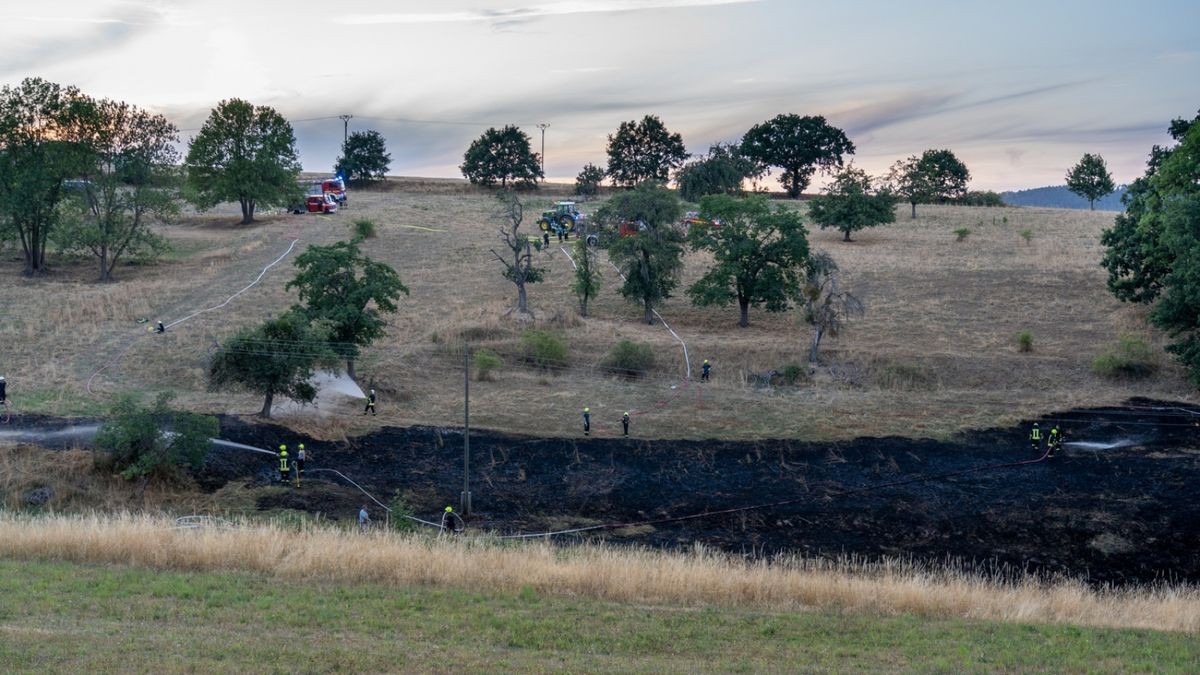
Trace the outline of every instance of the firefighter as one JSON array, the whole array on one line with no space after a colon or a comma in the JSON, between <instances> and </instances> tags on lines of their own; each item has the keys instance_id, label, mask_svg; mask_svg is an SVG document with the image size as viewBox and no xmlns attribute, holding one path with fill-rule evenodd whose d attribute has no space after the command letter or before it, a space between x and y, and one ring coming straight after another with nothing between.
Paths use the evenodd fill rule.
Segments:
<instances>
[{"instance_id":1,"label":"firefighter","mask_svg":"<svg viewBox=\"0 0 1200 675\"><path fill-rule=\"evenodd\" d=\"M376 393L374 389L371 389L369 393L363 415L367 415L368 411L372 416L376 416L375 404L376 406Z\"/></svg>"},{"instance_id":2,"label":"firefighter","mask_svg":"<svg viewBox=\"0 0 1200 675\"><path fill-rule=\"evenodd\" d=\"M290 476L290 462L288 453L285 445L280 445L278 454L280 481L282 483L287 483Z\"/></svg>"},{"instance_id":3,"label":"firefighter","mask_svg":"<svg viewBox=\"0 0 1200 675\"><path fill-rule=\"evenodd\" d=\"M370 522L370 518L367 507L365 503L361 507L358 516L358 523L361 531L366 531Z\"/></svg>"},{"instance_id":4,"label":"firefighter","mask_svg":"<svg viewBox=\"0 0 1200 675\"><path fill-rule=\"evenodd\" d=\"M1032 449L1036 455L1042 451L1042 434L1039 425L1035 422L1029 435Z\"/></svg>"},{"instance_id":5,"label":"firefighter","mask_svg":"<svg viewBox=\"0 0 1200 675\"><path fill-rule=\"evenodd\" d=\"M543 232L543 240L544 248L548 249L550 244L549 237L549 232Z\"/></svg>"},{"instance_id":6,"label":"firefighter","mask_svg":"<svg viewBox=\"0 0 1200 675\"><path fill-rule=\"evenodd\" d=\"M6 381L4 377L0 375L0 408L2 408L7 419L8 405L6 395Z\"/></svg>"},{"instance_id":7,"label":"firefighter","mask_svg":"<svg viewBox=\"0 0 1200 675\"><path fill-rule=\"evenodd\" d=\"M307 457L305 447L302 442L298 447L296 459L296 465L298 477L304 473L305 462Z\"/></svg>"},{"instance_id":8,"label":"firefighter","mask_svg":"<svg viewBox=\"0 0 1200 675\"><path fill-rule=\"evenodd\" d=\"M705 359L703 362L702 368L701 381L704 382L708 382L710 377L710 373L711 367L709 360Z\"/></svg>"},{"instance_id":9,"label":"firefighter","mask_svg":"<svg viewBox=\"0 0 1200 675\"><path fill-rule=\"evenodd\" d=\"M629 435L630 414L627 410L623 415L622 420L623 432L623 436L627 438Z\"/></svg>"},{"instance_id":10,"label":"firefighter","mask_svg":"<svg viewBox=\"0 0 1200 675\"><path fill-rule=\"evenodd\" d=\"M161 334L165 333L165 327L162 321L160 320L156 322L155 333Z\"/></svg>"},{"instance_id":11,"label":"firefighter","mask_svg":"<svg viewBox=\"0 0 1200 675\"><path fill-rule=\"evenodd\" d=\"M1054 457L1056 451L1061 449L1063 438L1061 432L1056 424L1051 430L1048 437L1047 446L1047 457L1050 458Z\"/></svg>"},{"instance_id":12,"label":"firefighter","mask_svg":"<svg viewBox=\"0 0 1200 675\"><path fill-rule=\"evenodd\" d=\"M452 506L445 506L441 524L442 531L446 531L448 526L450 532L456 534L460 533L465 529L465 525L460 516L453 512Z\"/></svg>"},{"instance_id":13,"label":"firefighter","mask_svg":"<svg viewBox=\"0 0 1200 675\"><path fill-rule=\"evenodd\" d=\"M590 407L585 407L582 414L583 418L583 427L584 435L586 436L590 435Z\"/></svg>"}]
</instances>

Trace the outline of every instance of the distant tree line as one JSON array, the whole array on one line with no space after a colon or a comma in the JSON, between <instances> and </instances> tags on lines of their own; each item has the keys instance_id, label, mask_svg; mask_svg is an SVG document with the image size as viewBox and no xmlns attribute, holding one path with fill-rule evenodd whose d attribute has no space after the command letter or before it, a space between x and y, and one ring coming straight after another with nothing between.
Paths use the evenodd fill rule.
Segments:
<instances>
[{"instance_id":1,"label":"distant tree line","mask_svg":"<svg viewBox=\"0 0 1200 675\"><path fill-rule=\"evenodd\" d=\"M1005 205L1014 206L1079 209L1089 208L1088 200L1071 192L1066 185L1048 186L1017 191L1008 191L999 193ZM1104 211L1124 211L1123 199L1126 192L1126 186L1120 185L1114 187L1114 191L1110 194L1095 200L1092 208Z\"/></svg>"}]
</instances>

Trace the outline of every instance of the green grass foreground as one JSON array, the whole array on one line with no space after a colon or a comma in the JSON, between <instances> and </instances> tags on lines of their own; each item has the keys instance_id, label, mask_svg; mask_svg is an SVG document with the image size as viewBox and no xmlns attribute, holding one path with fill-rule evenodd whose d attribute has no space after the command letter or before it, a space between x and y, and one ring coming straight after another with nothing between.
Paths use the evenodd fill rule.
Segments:
<instances>
[{"instance_id":1,"label":"green grass foreground","mask_svg":"<svg viewBox=\"0 0 1200 675\"><path fill-rule=\"evenodd\" d=\"M0 661L6 672L213 672L440 671L469 672L569 670L683 672L716 671L912 671L1195 672L1200 669L1200 643L1191 634L896 617L880 618L829 612L781 612L630 605L582 598L552 598L531 592L496 593L325 583L295 585L242 573L177 573L134 568L0 560Z\"/></svg>"}]
</instances>

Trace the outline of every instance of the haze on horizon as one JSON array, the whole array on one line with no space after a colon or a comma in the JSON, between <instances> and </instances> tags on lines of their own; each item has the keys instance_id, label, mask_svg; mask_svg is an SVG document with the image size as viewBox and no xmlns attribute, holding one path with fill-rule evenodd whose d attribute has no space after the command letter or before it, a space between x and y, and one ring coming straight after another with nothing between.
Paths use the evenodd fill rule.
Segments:
<instances>
[{"instance_id":1,"label":"haze on horizon","mask_svg":"<svg viewBox=\"0 0 1200 675\"><path fill-rule=\"evenodd\" d=\"M539 144L537 123L546 121L546 175L571 180L585 162L604 163L606 138L621 122L656 113L698 155L716 141L735 141L752 125L780 113L819 114L845 130L858 149L854 163L878 175L897 159L931 148L950 148L971 167L973 189L1007 190L1057 184L1085 151L1104 155L1118 183L1140 176L1151 145L1166 143L1169 119L1194 115L1200 103L1200 3L1173 0L1137 5L1120 1L987 4L934 1L812 4L783 0L414 0L401 3L288 1L241 2L75 0L20 6L0 26L0 85L38 76L162 112L190 137L219 99L238 97L274 107L293 122L305 170L328 171L340 149L343 129L338 114L353 114L350 130L378 129L388 140L393 174L459 178L463 151L486 127L517 123Z\"/></svg>"}]
</instances>

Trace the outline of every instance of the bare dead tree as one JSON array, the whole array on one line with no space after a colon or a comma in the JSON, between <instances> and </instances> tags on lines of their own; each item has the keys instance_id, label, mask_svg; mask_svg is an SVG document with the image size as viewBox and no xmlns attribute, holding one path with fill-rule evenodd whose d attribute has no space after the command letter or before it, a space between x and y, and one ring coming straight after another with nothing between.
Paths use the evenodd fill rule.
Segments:
<instances>
[{"instance_id":1,"label":"bare dead tree","mask_svg":"<svg viewBox=\"0 0 1200 675\"><path fill-rule=\"evenodd\" d=\"M863 303L849 291L841 288L838 281L838 266L827 253L817 252L811 255L801 296L804 308L804 321L813 327L808 363L817 363L820 344L825 334L835 338L844 328L850 317L861 316L866 312Z\"/></svg>"},{"instance_id":2,"label":"bare dead tree","mask_svg":"<svg viewBox=\"0 0 1200 675\"><path fill-rule=\"evenodd\" d=\"M503 276L517 287L517 304L516 311L520 314L529 314L526 285L541 282L544 277L544 269L532 266L532 256L530 240L519 231L523 220L523 205L514 193L506 191L497 195L500 207L496 217L502 221L498 234L506 249L503 255L491 248L491 253L503 266Z\"/></svg>"}]
</instances>

